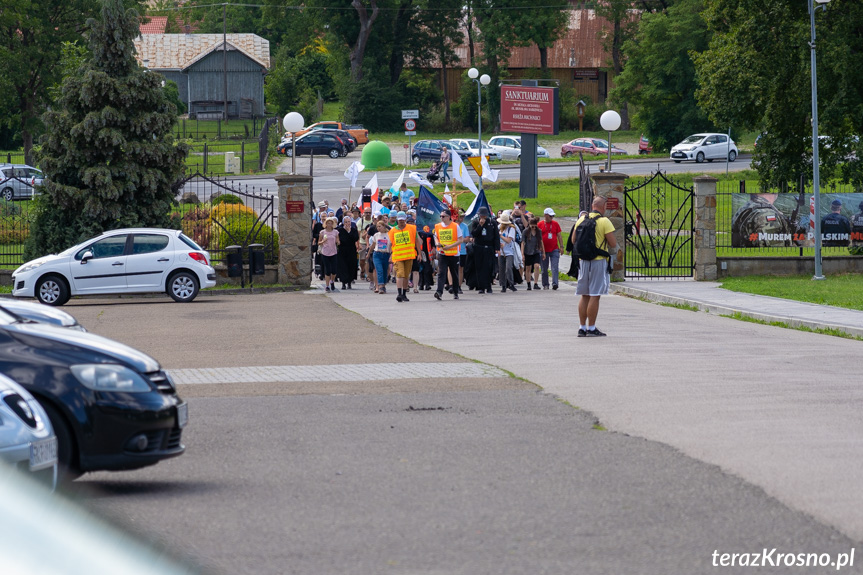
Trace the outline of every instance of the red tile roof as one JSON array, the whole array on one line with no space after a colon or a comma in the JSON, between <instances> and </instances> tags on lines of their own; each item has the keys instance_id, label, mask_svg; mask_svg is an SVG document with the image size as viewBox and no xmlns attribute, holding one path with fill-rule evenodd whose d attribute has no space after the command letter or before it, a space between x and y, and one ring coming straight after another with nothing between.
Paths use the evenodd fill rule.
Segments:
<instances>
[{"instance_id":1,"label":"red tile roof","mask_svg":"<svg viewBox=\"0 0 863 575\"><path fill-rule=\"evenodd\" d=\"M168 17L164 16L153 16L149 18L149 22L140 24L139 28L140 34L164 34L166 30Z\"/></svg>"}]
</instances>

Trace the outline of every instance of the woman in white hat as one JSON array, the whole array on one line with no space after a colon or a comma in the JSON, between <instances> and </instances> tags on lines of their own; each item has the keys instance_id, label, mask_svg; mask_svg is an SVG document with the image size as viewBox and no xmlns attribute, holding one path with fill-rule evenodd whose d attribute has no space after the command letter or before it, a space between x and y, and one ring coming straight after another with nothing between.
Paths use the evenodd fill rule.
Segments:
<instances>
[{"instance_id":1,"label":"woman in white hat","mask_svg":"<svg viewBox=\"0 0 863 575\"><path fill-rule=\"evenodd\" d=\"M499 278L498 276L502 294L508 289L512 291L517 291L514 284L513 275L514 258L516 246L516 232L508 211L504 211L501 215L499 219L500 252L498 264Z\"/></svg>"}]
</instances>

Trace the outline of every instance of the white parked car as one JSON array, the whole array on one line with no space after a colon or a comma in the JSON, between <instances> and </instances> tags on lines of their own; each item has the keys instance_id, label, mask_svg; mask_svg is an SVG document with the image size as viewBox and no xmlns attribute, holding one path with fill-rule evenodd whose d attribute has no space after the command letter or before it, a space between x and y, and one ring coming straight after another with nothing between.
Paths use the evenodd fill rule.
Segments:
<instances>
[{"instance_id":1,"label":"white parked car","mask_svg":"<svg viewBox=\"0 0 863 575\"><path fill-rule=\"evenodd\" d=\"M450 141L458 144L461 149L466 149L470 151L470 156L479 157L479 149L478 140L468 139L451 139ZM490 161L497 161L501 160L501 156L499 152L493 149L484 142L482 143L483 154L487 156Z\"/></svg>"},{"instance_id":2,"label":"white parked car","mask_svg":"<svg viewBox=\"0 0 863 575\"><path fill-rule=\"evenodd\" d=\"M705 159L709 162L728 159L729 162L734 162L739 153L736 143L725 134L713 133L693 134L671 148L671 159L678 163L687 160L693 160L701 164Z\"/></svg>"},{"instance_id":3,"label":"white parked car","mask_svg":"<svg viewBox=\"0 0 863 575\"><path fill-rule=\"evenodd\" d=\"M201 289L216 286L216 276L209 254L179 230L151 228L131 228L110 231L68 249L59 254L45 256L24 264L13 273L13 297L35 297L42 303L50 305L62 305L75 295L165 292L177 302L191 302Z\"/></svg>"},{"instance_id":4,"label":"white parked car","mask_svg":"<svg viewBox=\"0 0 863 575\"><path fill-rule=\"evenodd\" d=\"M0 375L0 461L4 461L32 474L53 490L56 485L57 475L57 440L47 415L36 399L22 387L4 375Z\"/></svg>"},{"instance_id":5,"label":"white parked car","mask_svg":"<svg viewBox=\"0 0 863 575\"><path fill-rule=\"evenodd\" d=\"M501 157L505 160L519 160L521 155L521 135L513 136L495 136L488 141L488 146L501 154ZM541 158L550 158L549 152L544 147L537 145L537 156Z\"/></svg>"}]
</instances>

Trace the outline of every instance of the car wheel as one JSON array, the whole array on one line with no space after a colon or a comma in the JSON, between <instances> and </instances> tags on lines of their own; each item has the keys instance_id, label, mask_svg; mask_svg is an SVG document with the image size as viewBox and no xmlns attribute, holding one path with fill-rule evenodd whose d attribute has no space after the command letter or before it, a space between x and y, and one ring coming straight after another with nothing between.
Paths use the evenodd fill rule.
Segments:
<instances>
[{"instance_id":1,"label":"car wheel","mask_svg":"<svg viewBox=\"0 0 863 575\"><path fill-rule=\"evenodd\" d=\"M289 146L285 148L285 153L284 153L286 157L292 157L293 155L293 150L291 146Z\"/></svg>"},{"instance_id":2,"label":"car wheel","mask_svg":"<svg viewBox=\"0 0 863 575\"><path fill-rule=\"evenodd\" d=\"M331 158L335 159L339 157L341 155L340 154L339 150L335 149L331 149L328 154Z\"/></svg>"},{"instance_id":3,"label":"car wheel","mask_svg":"<svg viewBox=\"0 0 863 575\"><path fill-rule=\"evenodd\" d=\"M705 159L705 156L703 152L698 152L695 159L696 161L696 163L703 163Z\"/></svg>"},{"instance_id":4,"label":"car wheel","mask_svg":"<svg viewBox=\"0 0 863 575\"><path fill-rule=\"evenodd\" d=\"M681 163L681 160L674 160L674 163L678 163L677 164Z\"/></svg>"},{"instance_id":5,"label":"car wheel","mask_svg":"<svg viewBox=\"0 0 863 575\"><path fill-rule=\"evenodd\" d=\"M413 163L415 164L419 164L420 162L420 158L418 155L414 155L412 158Z\"/></svg>"},{"instance_id":6,"label":"car wheel","mask_svg":"<svg viewBox=\"0 0 863 575\"><path fill-rule=\"evenodd\" d=\"M13 188L7 188L3 190L2 195L3 199L7 201L12 201L14 197L14 193L12 189Z\"/></svg>"},{"instance_id":7,"label":"car wheel","mask_svg":"<svg viewBox=\"0 0 863 575\"><path fill-rule=\"evenodd\" d=\"M182 303L193 301L199 292L199 283L197 278L193 273L185 271L180 271L171 276L168 282L168 286L167 293L174 301Z\"/></svg>"},{"instance_id":8,"label":"car wheel","mask_svg":"<svg viewBox=\"0 0 863 575\"><path fill-rule=\"evenodd\" d=\"M70 296L69 288L65 280L59 276L55 275L47 275L39 279L35 287L35 294L40 303L52 306L62 306L69 300Z\"/></svg>"},{"instance_id":9,"label":"car wheel","mask_svg":"<svg viewBox=\"0 0 863 575\"><path fill-rule=\"evenodd\" d=\"M729 162L733 162L735 161L737 157L737 153L733 150L729 152L728 159Z\"/></svg>"},{"instance_id":10,"label":"car wheel","mask_svg":"<svg viewBox=\"0 0 863 575\"><path fill-rule=\"evenodd\" d=\"M56 408L46 402L39 401L48 416L57 439L58 473L57 481L58 485L71 482L82 475L78 461L78 455L73 433L65 418Z\"/></svg>"}]
</instances>

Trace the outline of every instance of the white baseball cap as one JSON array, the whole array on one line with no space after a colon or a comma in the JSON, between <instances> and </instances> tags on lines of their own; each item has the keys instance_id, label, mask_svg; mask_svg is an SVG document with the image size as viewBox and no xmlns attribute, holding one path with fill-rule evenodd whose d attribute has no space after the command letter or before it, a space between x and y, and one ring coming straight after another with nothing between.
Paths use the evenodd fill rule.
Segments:
<instances>
[{"instance_id":1,"label":"white baseball cap","mask_svg":"<svg viewBox=\"0 0 863 575\"><path fill-rule=\"evenodd\" d=\"M544 215L548 215L555 216L555 213L553 209L549 207L550 208L545 208L544 212Z\"/></svg>"}]
</instances>

